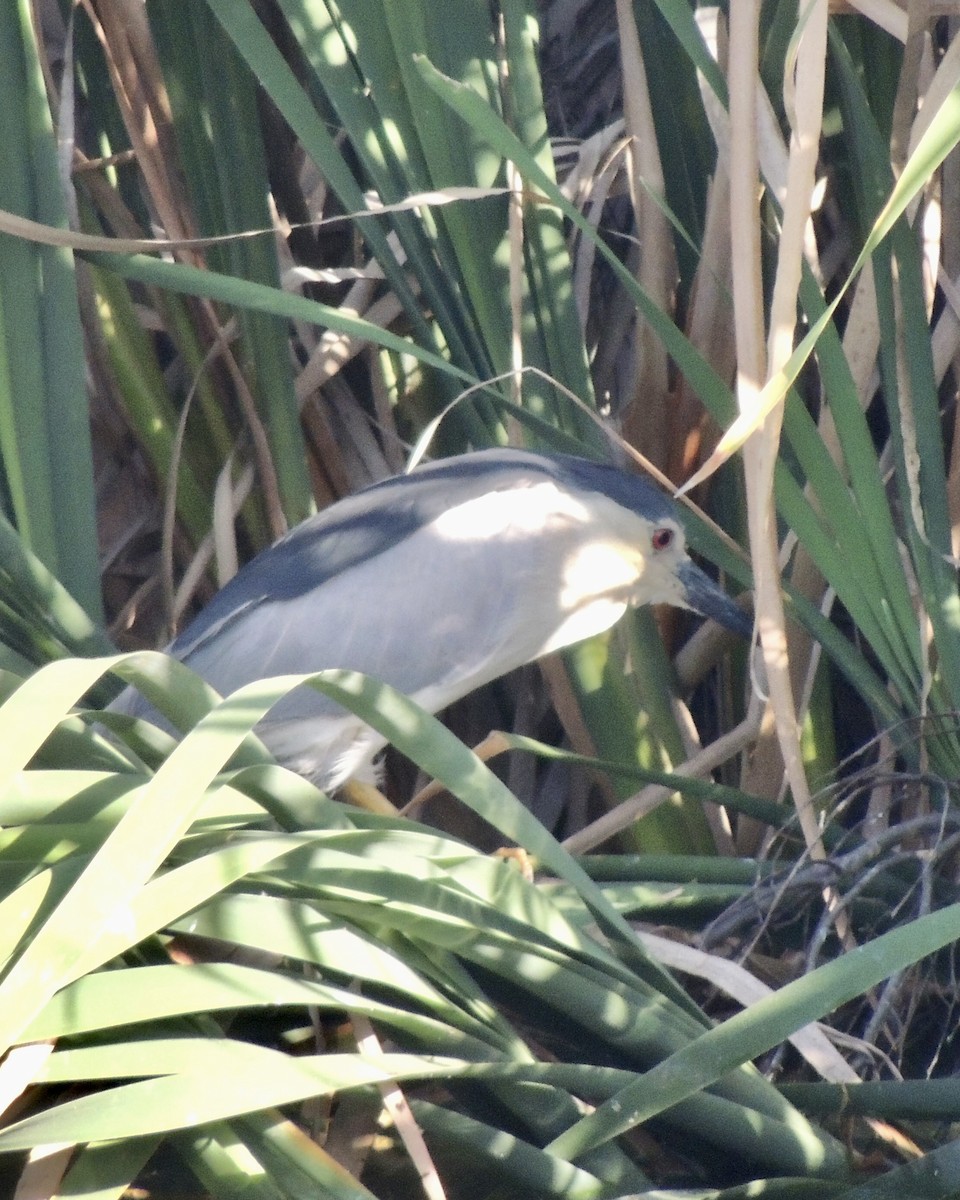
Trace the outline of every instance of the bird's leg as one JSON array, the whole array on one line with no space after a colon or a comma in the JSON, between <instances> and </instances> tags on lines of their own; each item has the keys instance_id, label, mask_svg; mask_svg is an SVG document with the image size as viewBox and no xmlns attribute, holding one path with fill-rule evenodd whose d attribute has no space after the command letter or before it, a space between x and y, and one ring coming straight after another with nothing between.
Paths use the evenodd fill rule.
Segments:
<instances>
[{"instance_id":1,"label":"bird's leg","mask_svg":"<svg viewBox=\"0 0 960 1200\"><path fill-rule=\"evenodd\" d=\"M501 858L513 863L529 883L533 881L536 862L522 847L504 847L494 852L494 856ZM495 730L486 736L482 741L472 748L474 753L481 761L486 762L511 748L504 734ZM405 805L399 810L401 816L406 816L418 806L444 791L444 786L434 779L423 788Z\"/></svg>"},{"instance_id":2,"label":"bird's leg","mask_svg":"<svg viewBox=\"0 0 960 1200\"><path fill-rule=\"evenodd\" d=\"M499 731L495 730L486 736L482 741L472 748L474 753L481 761L486 762L511 748L504 735ZM425 802L446 790L444 785L433 779L417 793L399 810L401 816L408 816L414 810Z\"/></svg>"},{"instance_id":3,"label":"bird's leg","mask_svg":"<svg viewBox=\"0 0 960 1200\"><path fill-rule=\"evenodd\" d=\"M351 804L361 809L378 815L395 816L401 815L401 811L396 808L379 789L372 784L356 779L351 779L342 785L340 790L344 798Z\"/></svg>"},{"instance_id":4,"label":"bird's leg","mask_svg":"<svg viewBox=\"0 0 960 1200\"><path fill-rule=\"evenodd\" d=\"M534 882L537 859L522 847L516 846L512 847L502 847L492 853L494 857L501 859L514 866L528 883Z\"/></svg>"}]
</instances>

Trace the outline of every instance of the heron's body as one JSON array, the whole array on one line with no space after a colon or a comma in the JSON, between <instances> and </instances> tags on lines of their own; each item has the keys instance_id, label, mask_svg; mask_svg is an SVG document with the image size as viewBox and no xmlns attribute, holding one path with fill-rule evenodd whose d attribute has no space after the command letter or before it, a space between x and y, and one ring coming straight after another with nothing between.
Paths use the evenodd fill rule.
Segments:
<instances>
[{"instance_id":1,"label":"heron's body","mask_svg":"<svg viewBox=\"0 0 960 1200\"><path fill-rule=\"evenodd\" d=\"M224 695L258 678L338 667L360 671L397 687L429 711L437 711L511 669L611 627L631 604L662 602L703 609L707 598L721 621L745 631L745 617L687 559L675 506L645 480L582 459L494 449L441 461L367 489L310 518L241 570L169 649ZM371 728L312 690L300 687L277 705L257 730L281 762L331 788L366 771L383 742ZM139 716L153 711L128 693L120 707Z\"/></svg>"}]
</instances>

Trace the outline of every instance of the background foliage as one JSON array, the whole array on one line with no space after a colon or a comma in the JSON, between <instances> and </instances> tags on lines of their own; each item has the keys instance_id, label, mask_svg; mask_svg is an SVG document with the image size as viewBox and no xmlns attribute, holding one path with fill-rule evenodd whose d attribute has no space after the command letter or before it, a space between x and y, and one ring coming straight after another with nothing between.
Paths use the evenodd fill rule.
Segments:
<instances>
[{"instance_id":1,"label":"background foliage","mask_svg":"<svg viewBox=\"0 0 960 1200\"><path fill-rule=\"evenodd\" d=\"M128 1186L213 1196L620 1195L785 1196L954 1195L960 1188L954 1022L959 671L955 472L960 54L952 18L885 0L831 15L827 5L730 3L474 0L90 0L77 4L21 0L0 7L0 108L8 141L0 163L0 1006L0 1164L21 1195L121 1195ZM689 537L736 591L754 588L764 666L713 636L649 614L461 705L450 721L467 742L504 729L494 775L443 727L373 681L330 671L314 681L393 739L388 792L401 805L431 776L456 796L417 809L431 824L345 807L277 767L247 733L291 680L261 684L221 703L163 655L149 654L244 560L306 514L419 456L508 442L644 461L668 484L695 486ZM120 679L133 680L189 733L182 741L97 711ZM536 858L539 882L478 851L507 839Z\"/></svg>"}]
</instances>

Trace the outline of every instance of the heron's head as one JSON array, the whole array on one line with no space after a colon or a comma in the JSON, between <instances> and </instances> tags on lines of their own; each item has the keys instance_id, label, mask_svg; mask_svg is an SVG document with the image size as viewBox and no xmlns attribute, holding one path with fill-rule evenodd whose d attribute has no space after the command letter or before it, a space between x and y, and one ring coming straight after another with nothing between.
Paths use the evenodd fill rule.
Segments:
<instances>
[{"instance_id":1,"label":"heron's head","mask_svg":"<svg viewBox=\"0 0 960 1200\"><path fill-rule=\"evenodd\" d=\"M687 608L749 639L752 629L750 618L690 559L678 507L669 497L643 479L611 467L578 459L558 459L567 494L586 512L590 536L582 541L563 572L567 608L584 612L609 601L623 605L667 604Z\"/></svg>"}]
</instances>

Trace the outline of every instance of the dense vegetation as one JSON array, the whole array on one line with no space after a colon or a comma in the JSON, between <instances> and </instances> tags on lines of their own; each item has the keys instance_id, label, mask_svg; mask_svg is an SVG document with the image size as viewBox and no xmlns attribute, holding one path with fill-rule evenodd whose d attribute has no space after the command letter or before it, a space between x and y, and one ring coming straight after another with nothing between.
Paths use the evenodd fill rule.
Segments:
<instances>
[{"instance_id":1,"label":"dense vegetation","mask_svg":"<svg viewBox=\"0 0 960 1200\"><path fill-rule=\"evenodd\" d=\"M954 942L960 932L955 795L960 755L960 604L956 585L960 54L954 19L880 0L831 14L827 2L692 7L687 0L146 0L10 0L0 8L0 696L0 1177L23 1195L120 1195L133 1183L151 1193L225 1197L564 1196L946 1196L960 1194ZM246 559L311 510L422 457L511 442L642 463L668 486L690 486L690 541L735 592L754 591L760 656L650 613L457 707L450 730L372 680L328 672L314 682L392 738L386 792L398 810L431 778L450 792L407 816L341 804L276 765L248 732L290 681L220 702L157 647ZM186 736L99 712L123 681L134 681ZM485 851L508 840L533 856L537 882ZM489 768L466 748L496 726L504 731Z\"/></svg>"}]
</instances>

